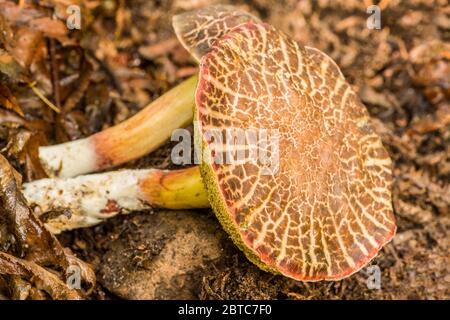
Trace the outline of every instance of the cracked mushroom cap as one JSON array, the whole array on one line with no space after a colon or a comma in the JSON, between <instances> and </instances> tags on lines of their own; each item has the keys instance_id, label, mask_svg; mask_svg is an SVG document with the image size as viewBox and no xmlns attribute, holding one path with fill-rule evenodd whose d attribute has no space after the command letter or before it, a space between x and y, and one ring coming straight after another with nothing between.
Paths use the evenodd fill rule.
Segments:
<instances>
[{"instance_id":1,"label":"cracked mushroom cap","mask_svg":"<svg viewBox=\"0 0 450 320\"><path fill-rule=\"evenodd\" d=\"M174 30L179 40L186 50L190 52L193 57L198 61L208 52L216 40L220 38L233 28L247 22L261 22L258 18L245 11L241 10L234 6L228 5L213 5L196 10L190 11L174 16L172 22Z\"/></svg>"},{"instance_id":2,"label":"cracked mushroom cap","mask_svg":"<svg viewBox=\"0 0 450 320\"><path fill-rule=\"evenodd\" d=\"M224 228L249 259L263 269L303 281L336 280L344 278L359 270L375 256L383 245L390 241L396 230L391 201L391 160L370 122L369 114L332 59L317 49L301 46L268 24L249 21L230 29L214 40L212 47L201 57L199 82L196 93L196 144L207 158L200 166L212 207ZM269 156L276 154L276 170L266 172L267 162L247 161L228 164L215 161L218 155L236 151L236 145L217 142L210 132L222 132L224 137L230 128L250 129L262 132L268 130L276 133L277 139L258 146L258 152L265 151ZM204 26L198 21L189 24ZM204 38L204 32L196 33Z\"/></svg>"}]
</instances>

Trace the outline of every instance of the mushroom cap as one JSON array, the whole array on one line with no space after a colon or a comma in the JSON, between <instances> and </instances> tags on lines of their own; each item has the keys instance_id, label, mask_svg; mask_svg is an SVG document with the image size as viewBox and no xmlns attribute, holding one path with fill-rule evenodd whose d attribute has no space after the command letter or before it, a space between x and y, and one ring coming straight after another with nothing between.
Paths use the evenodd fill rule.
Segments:
<instances>
[{"instance_id":1,"label":"mushroom cap","mask_svg":"<svg viewBox=\"0 0 450 320\"><path fill-rule=\"evenodd\" d=\"M211 48L201 59L199 81L196 93L196 142L206 156L201 166L202 173L212 206L224 228L249 259L263 269L278 273L301 281L336 280L345 278L365 266L393 236L396 229L391 200L391 160L370 122L369 114L332 59L317 49L301 46L268 24L248 22L234 28L216 40ZM251 129L274 132L278 139L258 146L258 152L266 151L269 156L275 155L278 146L277 170L268 173L262 161L246 161L238 163L216 163L217 155L236 151L234 145L217 143L210 133L219 130L224 137L229 128ZM198 32L202 33L203 23L198 23ZM194 52L199 52L195 44Z\"/></svg>"},{"instance_id":2,"label":"mushroom cap","mask_svg":"<svg viewBox=\"0 0 450 320\"><path fill-rule=\"evenodd\" d=\"M172 20L172 24L175 32L179 40L182 44L198 62L206 54L215 41L220 38L230 30L239 25L248 22L261 22L258 18L245 11L240 10L234 6L228 5L222 5L218 4L190 11L174 16Z\"/></svg>"}]
</instances>

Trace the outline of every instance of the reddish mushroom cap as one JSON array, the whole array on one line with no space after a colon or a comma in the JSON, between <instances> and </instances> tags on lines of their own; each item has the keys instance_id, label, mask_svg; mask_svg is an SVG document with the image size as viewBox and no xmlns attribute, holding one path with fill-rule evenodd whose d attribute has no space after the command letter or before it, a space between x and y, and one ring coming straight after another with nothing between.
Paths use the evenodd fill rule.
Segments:
<instances>
[{"instance_id":1,"label":"reddish mushroom cap","mask_svg":"<svg viewBox=\"0 0 450 320\"><path fill-rule=\"evenodd\" d=\"M179 40L182 44L192 55L199 62L203 55L206 54L215 41L220 38L230 30L237 26L247 22L260 22L258 18L245 11L240 10L233 6L229 5L213 5L201 9L190 11L174 16L172 22L174 30Z\"/></svg>"},{"instance_id":2,"label":"reddish mushroom cap","mask_svg":"<svg viewBox=\"0 0 450 320\"><path fill-rule=\"evenodd\" d=\"M208 134L212 130L225 130L229 128L277 129L278 133L279 162L277 172L263 175L261 163L221 164L206 162L201 166L213 208L222 224L236 243L250 259L261 267L302 281L337 280L348 276L366 265L394 235L396 228L391 201L391 161L378 136L373 130L367 110L346 81L335 63L327 55L316 49L300 46L285 35L269 25L250 22L236 27L217 40L209 52L201 60L200 77L196 95L197 139L211 159L230 147L214 143ZM268 145L264 148L270 152L272 146Z\"/></svg>"}]
</instances>

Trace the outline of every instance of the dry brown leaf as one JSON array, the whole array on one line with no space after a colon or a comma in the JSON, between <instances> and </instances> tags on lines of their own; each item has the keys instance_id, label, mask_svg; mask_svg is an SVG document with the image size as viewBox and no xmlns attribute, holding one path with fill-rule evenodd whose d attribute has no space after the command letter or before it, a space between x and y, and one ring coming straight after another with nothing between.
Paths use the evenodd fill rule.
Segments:
<instances>
[{"instance_id":1,"label":"dry brown leaf","mask_svg":"<svg viewBox=\"0 0 450 320\"><path fill-rule=\"evenodd\" d=\"M59 40L64 45L74 45L76 40L69 38L69 30L63 21L50 18L46 10L40 10L28 3L22 6L11 1L2 0L0 3L0 13L10 25L12 27L20 27L25 26L31 30L29 31L37 31L42 32L45 36Z\"/></svg>"},{"instance_id":2,"label":"dry brown leaf","mask_svg":"<svg viewBox=\"0 0 450 320\"><path fill-rule=\"evenodd\" d=\"M15 158L20 164L25 166L26 180L30 181L34 179L46 178L47 176L40 162L38 154L38 148L45 143L45 139L42 133L38 132L33 132L21 128L16 130L10 130L10 135L8 139L8 143L5 149L9 157Z\"/></svg>"},{"instance_id":3,"label":"dry brown leaf","mask_svg":"<svg viewBox=\"0 0 450 320\"><path fill-rule=\"evenodd\" d=\"M87 288L85 291L80 290L79 295L89 294L95 284L95 276L89 266L80 260L74 257L69 251L64 249L54 235L49 232L27 206L26 201L20 191L18 186L20 183L17 172L12 168L4 157L0 154L0 225L6 225L6 231L9 235L0 239L9 243L0 243L0 247L7 247L18 256L22 259L28 262L36 264L42 267L51 267L60 272L66 277L70 267L75 266L80 267L82 279ZM29 272L32 272L29 265L23 265L20 259L19 264ZM4 261L14 262L9 257ZM34 271L43 272L41 269L33 269Z\"/></svg>"},{"instance_id":4,"label":"dry brown leaf","mask_svg":"<svg viewBox=\"0 0 450 320\"><path fill-rule=\"evenodd\" d=\"M69 266L64 255L63 249L55 237L43 227L39 221L26 205L26 201L21 194L17 181L14 174L15 170L11 167L6 159L0 155L0 201L2 205L0 208L0 218L8 225L10 233L14 236L16 240L14 244L18 254L25 259L33 261L42 265L58 265L65 269Z\"/></svg>"},{"instance_id":5,"label":"dry brown leaf","mask_svg":"<svg viewBox=\"0 0 450 320\"><path fill-rule=\"evenodd\" d=\"M11 29L5 18L1 15L0 16L0 30L2 30L2 32L0 32L0 44L6 44L11 42L13 38L13 34Z\"/></svg>"},{"instance_id":6,"label":"dry brown leaf","mask_svg":"<svg viewBox=\"0 0 450 320\"><path fill-rule=\"evenodd\" d=\"M79 300L83 299L79 292L71 288L53 273L33 262L27 261L2 252L0 252L0 274L19 277L21 278L15 278L14 285L17 292L17 284L21 285L19 298L24 299L28 298L30 294L31 286L22 279L25 278L28 282L33 284L37 289L46 292L51 298L59 300L63 299L68 300Z\"/></svg>"},{"instance_id":7,"label":"dry brown leaf","mask_svg":"<svg viewBox=\"0 0 450 320\"><path fill-rule=\"evenodd\" d=\"M176 38L171 38L169 39L168 39L158 43L145 46L141 46L138 51L145 58L149 60L151 60L155 58L169 53L180 44Z\"/></svg>"},{"instance_id":8,"label":"dry brown leaf","mask_svg":"<svg viewBox=\"0 0 450 320\"><path fill-rule=\"evenodd\" d=\"M4 50L0 48L0 75L3 74L7 81L14 82L27 82L27 74L24 68L8 53Z\"/></svg>"},{"instance_id":9,"label":"dry brown leaf","mask_svg":"<svg viewBox=\"0 0 450 320\"><path fill-rule=\"evenodd\" d=\"M439 129L444 128L450 124L450 104L444 103L439 105L435 113L436 114L428 115L412 123L411 128L408 129L406 133L409 135L419 134L423 134L434 131Z\"/></svg>"},{"instance_id":10,"label":"dry brown leaf","mask_svg":"<svg viewBox=\"0 0 450 320\"><path fill-rule=\"evenodd\" d=\"M42 17L44 18L33 19L29 24L30 29L39 31L43 33L47 37L56 39L60 41L64 45L73 45L77 42L73 39L68 38L68 29L63 21L53 19L48 17Z\"/></svg>"},{"instance_id":11,"label":"dry brown leaf","mask_svg":"<svg viewBox=\"0 0 450 320\"><path fill-rule=\"evenodd\" d=\"M0 105L9 110L12 110L18 114L23 117L24 115L23 111L18 104L16 99L9 89L9 88L4 85L0 82Z\"/></svg>"},{"instance_id":12,"label":"dry brown leaf","mask_svg":"<svg viewBox=\"0 0 450 320\"><path fill-rule=\"evenodd\" d=\"M46 50L44 38L42 35L42 33L25 27L20 27L15 29L15 41L7 46L10 53L23 68L29 70L32 64L45 58L46 56Z\"/></svg>"}]
</instances>

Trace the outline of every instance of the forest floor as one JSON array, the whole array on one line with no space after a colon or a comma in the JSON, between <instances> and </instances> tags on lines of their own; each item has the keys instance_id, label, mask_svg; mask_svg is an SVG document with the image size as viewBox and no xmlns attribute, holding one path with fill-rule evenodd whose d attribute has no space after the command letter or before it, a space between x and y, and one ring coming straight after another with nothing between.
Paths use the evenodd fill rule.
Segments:
<instances>
[{"instance_id":1,"label":"forest floor","mask_svg":"<svg viewBox=\"0 0 450 320\"><path fill-rule=\"evenodd\" d=\"M450 215L450 7L445 0L380 1L381 29L368 29L366 25L368 1L346 0L282 0L231 1L291 36L300 43L321 49L335 60L368 109L376 129L393 160L393 203L398 226L397 233L392 242L385 246L371 264L381 271L380 288L370 288L371 270L366 268L343 281L304 283L266 273L248 261L221 229L212 212L205 210L182 212L159 211L135 213L114 218L94 227L67 232L57 237L64 246L68 247L81 259L91 264L97 276L97 284L90 299L148 298L239 299L450 299ZM36 161L36 149L39 145L57 143L86 136L122 121L138 111L149 102L197 71L195 62L176 40L170 22L173 14L218 2L202 0L144 1L81 1L84 6L83 27L78 31L60 30L31 11L13 16L18 3L0 0L0 29L10 28L18 43L13 46L0 34L0 45L30 72L40 88L63 112L57 115L25 86L15 79L6 82L23 114L12 108L0 108L0 150L22 175L24 182L44 176ZM170 161L170 151L173 144L169 142L157 151L124 166L128 168L176 168ZM29 9L48 16L54 7L61 9L68 1L39 1ZM0 48L0 73L12 78L10 70L2 66L2 52ZM59 80L55 89L55 74Z\"/></svg>"}]
</instances>

